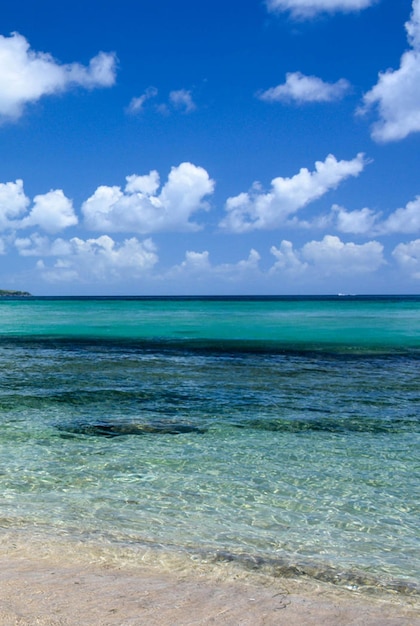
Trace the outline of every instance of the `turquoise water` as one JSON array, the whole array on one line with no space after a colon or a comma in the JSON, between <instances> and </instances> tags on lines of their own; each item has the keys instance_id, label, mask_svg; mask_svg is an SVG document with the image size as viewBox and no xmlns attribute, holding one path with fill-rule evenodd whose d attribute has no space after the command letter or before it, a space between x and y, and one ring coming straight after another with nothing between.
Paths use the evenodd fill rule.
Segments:
<instances>
[{"instance_id":1,"label":"turquoise water","mask_svg":"<svg viewBox=\"0 0 420 626\"><path fill-rule=\"evenodd\" d=\"M61 533L84 541L100 539L116 545L140 546L182 552L207 561L232 561L249 568L263 568L275 575L305 575L357 588L388 588L404 593L419 590L419 455L420 298L408 298L178 299L21 299L0 301L0 486L0 528L41 529L48 534Z\"/></svg>"}]
</instances>

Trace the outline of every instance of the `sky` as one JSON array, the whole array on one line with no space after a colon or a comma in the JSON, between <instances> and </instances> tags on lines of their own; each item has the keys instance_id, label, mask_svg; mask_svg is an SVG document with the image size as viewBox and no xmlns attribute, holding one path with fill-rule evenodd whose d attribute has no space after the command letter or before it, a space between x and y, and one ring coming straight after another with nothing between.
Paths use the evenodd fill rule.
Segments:
<instances>
[{"instance_id":1,"label":"sky","mask_svg":"<svg viewBox=\"0 0 420 626\"><path fill-rule=\"evenodd\" d=\"M35 295L72 295L411 294L420 293L420 0L129 0L106 2L96 0L15 0L2 7L0 38L0 289L28 290Z\"/></svg>"}]
</instances>

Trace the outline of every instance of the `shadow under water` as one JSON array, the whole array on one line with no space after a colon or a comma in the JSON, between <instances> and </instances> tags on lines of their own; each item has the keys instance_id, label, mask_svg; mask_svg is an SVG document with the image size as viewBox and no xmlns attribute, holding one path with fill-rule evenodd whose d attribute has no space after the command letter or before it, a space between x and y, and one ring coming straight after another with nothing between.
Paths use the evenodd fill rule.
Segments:
<instances>
[{"instance_id":1,"label":"shadow under water","mask_svg":"<svg viewBox=\"0 0 420 626\"><path fill-rule=\"evenodd\" d=\"M175 435L187 433L194 433L203 434L206 430L189 424L164 421L160 422L156 420L152 423L126 422L115 422L99 421L94 423L78 422L74 424L62 425L58 425L57 429L61 431L63 436L85 435L90 436L105 437L109 438L130 435L165 434Z\"/></svg>"},{"instance_id":2,"label":"shadow under water","mask_svg":"<svg viewBox=\"0 0 420 626\"><path fill-rule=\"evenodd\" d=\"M420 424L418 416L413 416L414 419L393 417L393 420L387 420L369 419L364 416L359 418L334 418L323 416L323 417L304 419L251 419L236 423L235 428L252 429L275 432L302 433L310 431L340 433L355 432L376 434L387 433L416 432Z\"/></svg>"}]
</instances>

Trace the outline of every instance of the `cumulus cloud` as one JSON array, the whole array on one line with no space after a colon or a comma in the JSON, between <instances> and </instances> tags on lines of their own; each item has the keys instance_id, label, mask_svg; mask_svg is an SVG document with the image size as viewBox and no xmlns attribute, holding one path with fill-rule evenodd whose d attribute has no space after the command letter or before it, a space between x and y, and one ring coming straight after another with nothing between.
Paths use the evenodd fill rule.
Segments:
<instances>
[{"instance_id":1,"label":"cumulus cloud","mask_svg":"<svg viewBox=\"0 0 420 626\"><path fill-rule=\"evenodd\" d=\"M299 104L308 103L332 102L341 99L350 88L350 84L346 79L341 79L334 83L328 83L315 76L306 76L300 72L286 73L286 83L271 88L257 95L260 99L267 102L295 102Z\"/></svg>"},{"instance_id":2,"label":"cumulus cloud","mask_svg":"<svg viewBox=\"0 0 420 626\"><path fill-rule=\"evenodd\" d=\"M14 244L20 255L28 257L31 256L43 257L50 256L68 256L71 252L71 246L70 242L61 238L58 238L52 241L47 237L36 232L26 237L16 237Z\"/></svg>"},{"instance_id":3,"label":"cumulus cloud","mask_svg":"<svg viewBox=\"0 0 420 626\"><path fill-rule=\"evenodd\" d=\"M333 205L330 220L340 232L367 235L385 235L401 233L407 234L420 232L420 196L417 196L414 200L407 203L405 207L398 208L385 219L381 219L382 215L380 212L376 212L368 208L364 208L360 210L348 211L343 207L337 205Z\"/></svg>"},{"instance_id":4,"label":"cumulus cloud","mask_svg":"<svg viewBox=\"0 0 420 626\"><path fill-rule=\"evenodd\" d=\"M366 8L374 4L378 0L266 0L267 7L269 11L278 12L289 12L295 18L310 18L321 13L348 12L358 11Z\"/></svg>"},{"instance_id":5,"label":"cumulus cloud","mask_svg":"<svg viewBox=\"0 0 420 626\"><path fill-rule=\"evenodd\" d=\"M182 273L193 274L207 272L211 271L211 266L209 258L209 251L198 252L192 251L187 251L185 254L185 259L179 266L175 266L170 272L177 273Z\"/></svg>"},{"instance_id":6,"label":"cumulus cloud","mask_svg":"<svg viewBox=\"0 0 420 626\"><path fill-rule=\"evenodd\" d=\"M41 97L62 92L74 85L90 89L98 87L107 87L114 84L116 71L116 58L114 54L101 52L91 59L87 67L78 63L64 64L58 63L50 54L31 50L28 41L18 33L12 33L11 37L0 36L0 118L12 120L19 118L22 114L27 103L38 101Z\"/></svg>"},{"instance_id":7,"label":"cumulus cloud","mask_svg":"<svg viewBox=\"0 0 420 626\"><path fill-rule=\"evenodd\" d=\"M234 197L227 198L226 207L227 216L220 222L221 227L232 232L240 233L247 232L257 229L274 229L286 221L288 217L314 200L318 199L329 191L336 188L342 181L351 176L358 176L362 171L366 163L364 155L360 153L354 159L337 161L334 155L330 155L322 162L318 160L315 164L315 170L311 172L306 168L302 168L299 173L290 178L279 177L272 180L270 192L262 193L259 185L255 183L250 192L244 192Z\"/></svg>"},{"instance_id":8,"label":"cumulus cloud","mask_svg":"<svg viewBox=\"0 0 420 626\"><path fill-rule=\"evenodd\" d=\"M348 211L343 207L337 205L333 205L332 209L336 222L336 227L339 232L357 234L367 234L374 231L379 215L372 210L366 207L359 210Z\"/></svg>"},{"instance_id":9,"label":"cumulus cloud","mask_svg":"<svg viewBox=\"0 0 420 626\"><path fill-rule=\"evenodd\" d=\"M270 249L271 254L276 258L276 263L271 267L270 274L279 271L286 271L295 274L301 273L307 269L308 265L306 262L301 259L300 253L294 250L292 242L283 239L279 247L273 246Z\"/></svg>"},{"instance_id":10,"label":"cumulus cloud","mask_svg":"<svg viewBox=\"0 0 420 626\"><path fill-rule=\"evenodd\" d=\"M299 250L294 250L290 241L283 241L279 248L273 246L270 251L277 259L270 272L285 271L295 274L312 269L323 275L364 273L375 272L384 262L382 244L376 241L372 241L360 245L353 242L345 243L337 236L327 235L320 241L312 241L307 243Z\"/></svg>"},{"instance_id":11,"label":"cumulus cloud","mask_svg":"<svg viewBox=\"0 0 420 626\"><path fill-rule=\"evenodd\" d=\"M124 190L117 186L100 186L89 199L83 203L82 208L86 226L93 230L109 232L129 232L148 233L167 230L186 231L198 230L200 225L190 221L191 215L200 210L205 210L209 207L203 199L214 192L214 182L203 168L185 162L172 169L166 182L158 193L160 182L158 172L152 171L146 176L131 175L126 178L127 183Z\"/></svg>"},{"instance_id":12,"label":"cumulus cloud","mask_svg":"<svg viewBox=\"0 0 420 626\"><path fill-rule=\"evenodd\" d=\"M141 96L132 98L127 108L127 113L133 114L140 113L143 109L145 102L157 96L159 91L154 87L150 86L146 90Z\"/></svg>"},{"instance_id":13,"label":"cumulus cloud","mask_svg":"<svg viewBox=\"0 0 420 626\"><path fill-rule=\"evenodd\" d=\"M52 190L47 193L35 196L32 207L29 209L31 201L25 194L22 180L18 179L14 182L0 183L0 230L15 229L23 229L33 226L37 226L50 233L55 233L78 223L78 219L74 211L72 203L64 194L62 190Z\"/></svg>"},{"instance_id":14,"label":"cumulus cloud","mask_svg":"<svg viewBox=\"0 0 420 626\"><path fill-rule=\"evenodd\" d=\"M403 242L396 246L392 253L393 256L402 269L411 275L411 278L420 279L420 239L417 239L405 244Z\"/></svg>"},{"instance_id":15,"label":"cumulus cloud","mask_svg":"<svg viewBox=\"0 0 420 626\"><path fill-rule=\"evenodd\" d=\"M215 265L211 264L209 252L205 251L201 252L187 251L184 259L181 264L175 266L167 273L166 278L175 279L192 278L205 281L211 278L221 280L225 282L237 282L254 276L260 272L259 268L260 254L255 250L251 248L248 258L241 260L236 263L227 263Z\"/></svg>"},{"instance_id":16,"label":"cumulus cloud","mask_svg":"<svg viewBox=\"0 0 420 626\"><path fill-rule=\"evenodd\" d=\"M141 277L148 273L158 261L155 245L151 239L147 239L141 242L135 237L125 240L121 243L117 243L110 237L106 235L85 240L77 237L72 238L68 241L61 239L51 241L47 238L35 234L28 238L17 239L15 243L17 249L22 256L58 257L52 265L47 265L43 258L36 264L44 279L50 282L71 281L88 282L92 280L99 281L114 281L122 279Z\"/></svg>"},{"instance_id":17,"label":"cumulus cloud","mask_svg":"<svg viewBox=\"0 0 420 626\"><path fill-rule=\"evenodd\" d=\"M385 234L396 233L413 233L420 232L420 196L418 196L412 201L408 202L404 208L400 208L395 211L385 220L381 226L381 232Z\"/></svg>"},{"instance_id":18,"label":"cumulus cloud","mask_svg":"<svg viewBox=\"0 0 420 626\"><path fill-rule=\"evenodd\" d=\"M40 195L34 196L34 204L28 216L23 219L19 225L19 229L33 226L38 226L49 233L55 233L78 223L78 219L74 211L72 203L64 194L62 190L51 190L50 192Z\"/></svg>"},{"instance_id":19,"label":"cumulus cloud","mask_svg":"<svg viewBox=\"0 0 420 626\"><path fill-rule=\"evenodd\" d=\"M14 227L19 217L26 212L30 202L29 198L25 195L23 187L23 181L19 179L14 182L0 183L0 230L5 230L8 228Z\"/></svg>"},{"instance_id":20,"label":"cumulus cloud","mask_svg":"<svg viewBox=\"0 0 420 626\"><path fill-rule=\"evenodd\" d=\"M412 133L420 131L420 0L413 0L411 19L405 24L411 49L402 55L399 69L395 70L390 69L380 74L376 85L364 95L363 105L358 111L361 115L372 109L377 111L379 118L372 126L372 138L378 142L389 142L403 139Z\"/></svg>"},{"instance_id":21,"label":"cumulus cloud","mask_svg":"<svg viewBox=\"0 0 420 626\"><path fill-rule=\"evenodd\" d=\"M179 90L175 90L170 92L169 97L170 102L176 109L180 110L185 113L190 113L196 109L196 105L192 98L191 91L181 89Z\"/></svg>"},{"instance_id":22,"label":"cumulus cloud","mask_svg":"<svg viewBox=\"0 0 420 626\"><path fill-rule=\"evenodd\" d=\"M236 263L226 263L215 266L214 273L218 276L230 282L234 282L247 279L260 274L259 262L261 258L259 253L255 249L251 249L247 258L241 260Z\"/></svg>"},{"instance_id":23,"label":"cumulus cloud","mask_svg":"<svg viewBox=\"0 0 420 626\"><path fill-rule=\"evenodd\" d=\"M376 271L383 263L383 245L376 241L373 241L359 245L352 242L344 243L336 236L326 235L322 241L312 241L307 243L303 246L302 253L304 259L318 268L322 267L329 273L339 272L361 273Z\"/></svg>"}]
</instances>

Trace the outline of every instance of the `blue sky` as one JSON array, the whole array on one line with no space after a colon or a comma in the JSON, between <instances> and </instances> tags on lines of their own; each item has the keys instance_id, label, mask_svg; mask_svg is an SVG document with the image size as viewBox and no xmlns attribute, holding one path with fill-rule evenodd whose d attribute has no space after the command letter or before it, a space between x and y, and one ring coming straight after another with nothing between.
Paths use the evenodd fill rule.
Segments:
<instances>
[{"instance_id":1,"label":"blue sky","mask_svg":"<svg viewBox=\"0 0 420 626\"><path fill-rule=\"evenodd\" d=\"M66 2L16 0L2 8L0 40L0 288L31 290L34 295L416 293L420 292L420 0L132 0L105 3L94 0Z\"/></svg>"}]
</instances>

